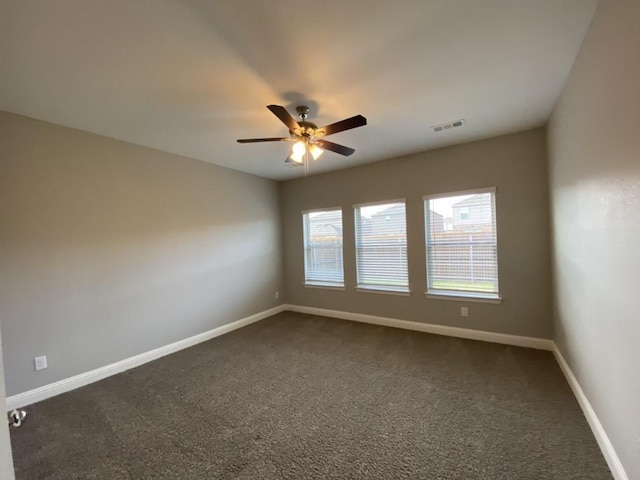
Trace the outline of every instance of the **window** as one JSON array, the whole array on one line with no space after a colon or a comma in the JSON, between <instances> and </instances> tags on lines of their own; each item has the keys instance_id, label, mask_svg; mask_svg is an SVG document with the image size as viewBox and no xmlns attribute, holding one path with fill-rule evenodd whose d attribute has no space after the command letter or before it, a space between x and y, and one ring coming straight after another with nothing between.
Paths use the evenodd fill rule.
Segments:
<instances>
[{"instance_id":1,"label":"window","mask_svg":"<svg viewBox=\"0 0 640 480\"><path fill-rule=\"evenodd\" d=\"M389 203L362 205L355 206L356 251L357 277L357 288L396 292L409 292L407 260L407 247L405 202L402 200Z\"/></svg>"},{"instance_id":2,"label":"window","mask_svg":"<svg viewBox=\"0 0 640 480\"><path fill-rule=\"evenodd\" d=\"M343 260L343 238L342 213L341 209L333 209L329 210L303 212L305 285L337 287L344 287Z\"/></svg>"},{"instance_id":3,"label":"window","mask_svg":"<svg viewBox=\"0 0 640 480\"><path fill-rule=\"evenodd\" d=\"M427 294L458 296L492 299L499 299L495 202L495 188L425 197L425 213L427 268Z\"/></svg>"}]
</instances>

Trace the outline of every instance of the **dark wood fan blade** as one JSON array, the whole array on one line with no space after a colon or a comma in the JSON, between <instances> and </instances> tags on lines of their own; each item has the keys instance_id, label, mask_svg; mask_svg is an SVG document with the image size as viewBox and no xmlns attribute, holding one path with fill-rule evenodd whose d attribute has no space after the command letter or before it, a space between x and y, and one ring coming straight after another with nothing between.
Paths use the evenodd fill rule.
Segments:
<instances>
[{"instance_id":1,"label":"dark wood fan blade","mask_svg":"<svg viewBox=\"0 0 640 480\"><path fill-rule=\"evenodd\" d=\"M319 139L314 143L323 149L331 151L345 156L349 156L355 152L355 149L334 143L323 139Z\"/></svg>"},{"instance_id":2,"label":"dark wood fan blade","mask_svg":"<svg viewBox=\"0 0 640 480\"><path fill-rule=\"evenodd\" d=\"M331 135L343 131L363 126L367 124L367 120L363 115L358 115L329 125L319 128L318 131L324 131L323 136Z\"/></svg>"},{"instance_id":3,"label":"dark wood fan blade","mask_svg":"<svg viewBox=\"0 0 640 480\"><path fill-rule=\"evenodd\" d=\"M268 105L267 108L275 115L288 127L290 131L293 131L300 128L298 123L296 121L287 111L283 106L275 105Z\"/></svg>"},{"instance_id":4,"label":"dark wood fan blade","mask_svg":"<svg viewBox=\"0 0 640 480\"><path fill-rule=\"evenodd\" d=\"M285 141L289 141L292 139L289 137L273 137L269 138L262 138L242 139L238 139L237 142L240 143L249 143L266 142Z\"/></svg>"}]
</instances>

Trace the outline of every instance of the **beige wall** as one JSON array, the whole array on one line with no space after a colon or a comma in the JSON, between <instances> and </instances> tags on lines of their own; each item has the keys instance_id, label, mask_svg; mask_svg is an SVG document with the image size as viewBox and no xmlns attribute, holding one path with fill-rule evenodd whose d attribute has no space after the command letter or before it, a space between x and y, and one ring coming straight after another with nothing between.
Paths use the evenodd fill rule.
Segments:
<instances>
[{"instance_id":1,"label":"beige wall","mask_svg":"<svg viewBox=\"0 0 640 480\"><path fill-rule=\"evenodd\" d=\"M549 126L550 176L554 238L556 315L555 320L555 338L605 429L631 479L640 479L640 316L636 299L640 285L640 5L637 0L602 0Z\"/></svg>"},{"instance_id":2,"label":"beige wall","mask_svg":"<svg viewBox=\"0 0 640 480\"><path fill-rule=\"evenodd\" d=\"M285 182L281 186L281 198L287 303L397 318L407 320L528 336L551 338L551 322L548 196L545 133L541 128L530 131L428 152L411 156ZM499 254L499 279L504 300L500 305L431 299L425 299L425 242L422 195L458 191L489 186L497 187L497 215ZM356 292L353 204L407 198L409 276L411 292L409 297L372 293ZM343 206L344 239L345 291L304 287L302 210ZM469 306L469 318L460 318L460 306Z\"/></svg>"},{"instance_id":3,"label":"beige wall","mask_svg":"<svg viewBox=\"0 0 640 480\"><path fill-rule=\"evenodd\" d=\"M280 227L277 183L220 167L11 114L0 112L0 300L7 395L16 394L153 349L278 305L273 293L281 288ZM50 368L35 373L33 357L47 354Z\"/></svg>"}]
</instances>

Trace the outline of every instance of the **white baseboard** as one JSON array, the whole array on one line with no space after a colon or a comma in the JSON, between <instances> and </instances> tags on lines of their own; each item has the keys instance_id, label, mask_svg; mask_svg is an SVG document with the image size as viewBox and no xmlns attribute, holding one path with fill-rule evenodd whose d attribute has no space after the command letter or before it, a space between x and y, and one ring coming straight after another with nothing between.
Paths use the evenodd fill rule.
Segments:
<instances>
[{"instance_id":1,"label":"white baseboard","mask_svg":"<svg viewBox=\"0 0 640 480\"><path fill-rule=\"evenodd\" d=\"M289 305L282 305L193 336L105 366L5 398L7 411L26 406L89 384L136 367L170 354L206 341L256 322L286 310L397 328L412 330L429 333L547 350L553 350L553 341L545 339L519 336L407 321L403 320L303 306Z\"/></svg>"},{"instance_id":2,"label":"white baseboard","mask_svg":"<svg viewBox=\"0 0 640 480\"><path fill-rule=\"evenodd\" d=\"M26 406L75 389L144 364L170 354L225 334L282 312L289 311L303 313L434 334L531 348L552 351L574 394L584 414L601 449L615 480L630 480L614 448L596 414L573 373L554 341L547 339L506 334L416 322L385 317L310 307L285 304L250 316L159 348L71 377L5 398L7 411Z\"/></svg>"},{"instance_id":3,"label":"white baseboard","mask_svg":"<svg viewBox=\"0 0 640 480\"><path fill-rule=\"evenodd\" d=\"M37 388L11 396L6 398L6 407L7 411L23 407L78 388L122 372L184 349L225 334L269 317L285 310L283 305L257 313L233 322L196 335L143 353L126 359Z\"/></svg>"},{"instance_id":4,"label":"white baseboard","mask_svg":"<svg viewBox=\"0 0 640 480\"><path fill-rule=\"evenodd\" d=\"M588 422L615 480L629 480L624 468L610 440L589 401L565 359L554 341L552 351L572 390Z\"/></svg>"},{"instance_id":5,"label":"white baseboard","mask_svg":"<svg viewBox=\"0 0 640 480\"><path fill-rule=\"evenodd\" d=\"M358 322L441 335L496 343L553 351L553 341L548 339L505 334L455 327L423 323L378 316L331 310L319 308L293 305L283 305L284 310L354 321Z\"/></svg>"},{"instance_id":6,"label":"white baseboard","mask_svg":"<svg viewBox=\"0 0 640 480\"><path fill-rule=\"evenodd\" d=\"M574 394L588 422L615 480L629 480L629 479L615 450L596 414L573 373L553 340L540 338L511 335L461 328L422 323L376 316L311 307L292 305L283 305L284 310L347 320L442 335L545 350L552 351Z\"/></svg>"}]
</instances>

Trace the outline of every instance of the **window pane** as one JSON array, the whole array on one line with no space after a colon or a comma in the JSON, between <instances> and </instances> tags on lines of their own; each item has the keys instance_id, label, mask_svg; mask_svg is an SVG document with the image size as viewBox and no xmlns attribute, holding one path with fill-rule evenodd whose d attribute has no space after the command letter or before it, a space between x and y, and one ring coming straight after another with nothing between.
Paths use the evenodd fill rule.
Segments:
<instances>
[{"instance_id":1,"label":"window pane","mask_svg":"<svg viewBox=\"0 0 640 480\"><path fill-rule=\"evenodd\" d=\"M408 291L408 280L406 224L405 202L355 207L356 237L357 281L358 287L394 291Z\"/></svg>"},{"instance_id":2,"label":"window pane","mask_svg":"<svg viewBox=\"0 0 640 480\"><path fill-rule=\"evenodd\" d=\"M458 292L498 297L497 241L495 213L495 193L487 192L429 199L425 201L427 264L427 278L428 290L435 293Z\"/></svg>"},{"instance_id":3,"label":"window pane","mask_svg":"<svg viewBox=\"0 0 640 480\"><path fill-rule=\"evenodd\" d=\"M304 234L305 284L332 286L344 286L343 271L342 217L342 210L331 210L327 211L303 213Z\"/></svg>"}]
</instances>

